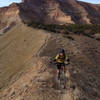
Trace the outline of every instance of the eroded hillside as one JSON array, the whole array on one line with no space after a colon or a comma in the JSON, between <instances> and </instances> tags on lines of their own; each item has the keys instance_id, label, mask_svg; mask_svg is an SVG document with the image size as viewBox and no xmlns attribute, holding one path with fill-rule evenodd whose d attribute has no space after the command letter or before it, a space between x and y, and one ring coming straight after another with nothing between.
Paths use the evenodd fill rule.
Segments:
<instances>
[{"instance_id":1,"label":"eroded hillside","mask_svg":"<svg viewBox=\"0 0 100 100\"><path fill-rule=\"evenodd\" d=\"M20 65L19 70L22 70L21 71L20 75L18 70L17 74L16 74L14 73L13 73L15 77L11 79L9 84L6 88L2 90L0 96L0 100L50 100L52 99L55 100L99 100L100 98L100 83L100 78L99 80L100 74L100 69L99 67L100 63L99 58L100 60L100 43L99 41L89 37L81 35L71 34L67 35L65 34L49 33L45 31L41 30L36 30L28 28L30 29L28 31L26 30L15 38L14 40L18 41L19 44L15 44L15 45L19 45L19 47L9 50L12 52L8 52L9 45L4 51L5 53L1 57L2 61L7 63L0 63L3 65L8 66L10 63L9 69L11 69L16 70L15 68L18 68L17 66ZM56 67L53 62L53 60L55 56L62 46L65 50L70 59L70 63L66 68L66 75L65 73L67 80L66 85L66 89L63 91L59 84L57 80L56 71ZM14 35L16 33L9 33L2 37L4 38L10 35L10 34ZM10 54L8 60L7 58L7 52ZM27 46L26 48L27 44L24 44L25 40L27 43L28 41L28 48ZM4 74L2 73L1 74L3 79ZM13 62L8 62L11 57L11 61ZM3 69L4 73L7 70ZM36 55L34 60L34 54ZM11 49L14 45L12 47L10 43ZM25 52L28 50L30 52ZM7 77L9 76L6 73ZM23 34L22 36L21 38L21 34ZM49 38L47 38L48 36L49 34ZM21 30L19 27L20 31L21 31L22 27ZM12 58L15 57L16 59ZM24 40L24 42L20 42L23 41ZM18 50L18 52L15 51ZM30 36L31 33L31 38ZM10 38L9 36L8 39ZM22 51L19 50L21 49Z\"/></svg>"},{"instance_id":2,"label":"eroded hillside","mask_svg":"<svg viewBox=\"0 0 100 100\"><path fill-rule=\"evenodd\" d=\"M70 57L70 62L71 62L69 66L68 65L71 77L72 84L70 85L74 86L73 85L75 86L74 89L77 88L80 90L80 96L77 97L81 98L78 100L92 100L96 99L96 100L100 99L100 83L99 85L100 79L99 80L100 74L100 70L99 66L100 62L100 42L91 38L81 35L68 35L70 36L63 35L59 36L58 34L53 38L50 39L52 40L49 40L48 44L44 50L40 55L40 56L44 56L54 57L56 54L58 49L62 47L66 50L66 54ZM76 100L78 99L74 99L72 100ZM71 37L73 38L70 38ZM53 48L54 47L56 48Z\"/></svg>"}]
</instances>

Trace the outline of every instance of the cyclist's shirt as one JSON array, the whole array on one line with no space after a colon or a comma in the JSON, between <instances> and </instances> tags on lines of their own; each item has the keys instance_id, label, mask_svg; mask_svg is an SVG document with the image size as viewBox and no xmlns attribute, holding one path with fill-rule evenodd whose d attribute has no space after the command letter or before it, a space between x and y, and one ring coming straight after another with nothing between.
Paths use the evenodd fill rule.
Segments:
<instances>
[{"instance_id":1,"label":"cyclist's shirt","mask_svg":"<svg viewBox=\"0 0 100 100\"><path fill-rule=\"evenodd\" d=\"M62 55L57 54L56 58L55 58L58 63L64 63L64 62L66 58L66 56L64 55L60 56Z\"/></svg>"}]
</instances>

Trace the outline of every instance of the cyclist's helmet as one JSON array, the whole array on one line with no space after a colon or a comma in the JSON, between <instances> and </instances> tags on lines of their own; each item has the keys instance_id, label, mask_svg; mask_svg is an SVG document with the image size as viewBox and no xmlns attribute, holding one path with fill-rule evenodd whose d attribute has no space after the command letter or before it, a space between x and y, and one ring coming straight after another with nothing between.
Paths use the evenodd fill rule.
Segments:
<instances>
[{"instance_id":1,"label":"cyclist's helmet","mask_svg":"<svg viewBox=\"0 0 100 100\"><path fill-rule=\"evenodd\" d=\"M65 51L64 49L60 49L60 52L58 53L63 53L64 55Z\"/></svg>"}]
</instances>

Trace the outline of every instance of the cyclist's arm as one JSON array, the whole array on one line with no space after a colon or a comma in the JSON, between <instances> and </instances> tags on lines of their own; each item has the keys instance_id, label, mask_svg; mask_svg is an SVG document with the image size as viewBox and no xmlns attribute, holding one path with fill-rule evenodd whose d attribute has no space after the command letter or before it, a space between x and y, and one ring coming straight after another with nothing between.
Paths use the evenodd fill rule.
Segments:
<instances>
[{"instance_id":1,"label":"cyclist's arm","mask_svg":"<svg viewBox=\"0 0 100 100\"><path fill-rule=\"evenodd\" d=\"M55 59L53 60L56 61L57 61L57 60L59 56L60 55L56 55Z\"/></svg>"},{"instance_id":2,"label":"cyclist's arm","mask_svg":"<svg viewBox=\"0 0 100 100\"><path fill-rule=\"evenodd\" d=\"M57 55L55 59L57 60L59 57L59 55Z\"/></svg>"},{"instance_id":3,"label":"cyclist's arm","mask_svg":"<svg viewBox=\"0 0 100 100\"><path fill-rule=\"evenodd\" d=\"M58 54L55 58L55 60L58 60L59 56Z\"/></svg>"}]
</instances>

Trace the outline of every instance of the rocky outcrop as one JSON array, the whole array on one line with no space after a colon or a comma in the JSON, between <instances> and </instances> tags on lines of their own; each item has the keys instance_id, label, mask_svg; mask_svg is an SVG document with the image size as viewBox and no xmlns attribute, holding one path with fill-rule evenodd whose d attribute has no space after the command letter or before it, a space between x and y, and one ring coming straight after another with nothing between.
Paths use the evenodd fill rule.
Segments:
<instances>
[{"instance_id":1,"label":"rocky outcrop","mask_svg":"<svg viewBox=\"0 0 100 100\"><path fill-rule=\"evenodd\" d=\"M100 19L99 21L100 17L100 5L95 5L87 3L81 2L79 2L80 5L84 7L84 8L87 12L88 13L88 17L90 20L92 24L100 24Z\"/></svg>"},{"instance_id":2,"label":"rocky outcrop","mask_svg":"<svg viewBox=\"0 0 100 100\"><path fill-rule=\"evenodd\" d=\"M21 19L19 18L19 12L21 11L19 10L18 4L14 3L10 5L9 7L0 8L0 29L1 31L0 31L0 34L2 34L3 30L4 30L12 25L11 24L16 23ZM2 29L2 30L1 29Z\"/></svg>"},{"instance_id":3,"label":"rocky outcrop","mask_svg":"<svg viewBox=\"0 0 100 100\"><path fill-rule=\"evenodd\" d=\"M61 24L70 23L76 23L85 24L89 24L93 23L94 25L94 22L98 24L100 23L99 20L100 16L99 12L100 8L100 5L96 5L82 2L74 0L23 0L23 3L31 7L33 11L35 11L39 16L40 14L40 18L45 22L50 23L61 23L59 24L63 23ZM91 15L93 14L94 12L94 15ZM90 14L91 12L92 14Z\"/></svg>"}]
</instances>

